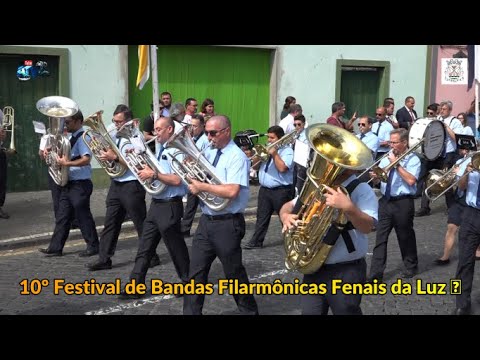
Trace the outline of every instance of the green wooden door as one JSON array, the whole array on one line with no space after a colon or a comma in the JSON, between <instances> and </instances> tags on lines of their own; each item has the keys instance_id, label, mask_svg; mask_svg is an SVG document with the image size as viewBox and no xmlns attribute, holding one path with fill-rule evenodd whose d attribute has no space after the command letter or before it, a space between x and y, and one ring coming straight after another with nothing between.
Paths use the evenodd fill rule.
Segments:
<instances>
[{"instance_id":1,"label":"green wooden door","mask_svg":"<svg viewBox=\"0 0 480 360\"><path fill-rule=\"evenodd\" d=\"M271 71L270 66L270 50L205 46L159 46L157 51L158 67L159 94L164 91L172 92L172 103L179 102L184 104L186 99L190 97L196 98L199 104L198 111L202 102L206 97L214 100L216 113L228 115L232 122L232 134L244 129L254 129L260 132L265 132L269 124L269 88ZM145 118L150 112L150 105L152 101L152 84L151 77L142 90L136 88L136 81L138 66L137 46L129 46L129 91L130 105L136 117Z\"/></svg>"},{"instance_id":2,"label":"green wooden door","mask_svg":"<svg viewBox=\"0 0 480 360\"><path fill-rule=\"evenodd\" d=\"M8 170L7 191L10 192L43 190L48 189L47 166L39 159L38 152L40 135L34 132L32 121L42 121L48 126L47 118L36 109L36 102L43 96L58 95L58 57L52 56L41 56L41 60L48 62L49 77L39 77L25 81L17 80L16 71L19 65L26 59L40 60L39 55L18 55L0 54L0 101L0 107L10 106L14 108L14 138L17 154L8 158Z\"/></svg>"},{"instance_id":3,"label":"green wooden door","mask_svg":"<svg viewBox=\"0 0 480 360\"><path fill-rule=\"evenodd\" d=\"M375 117L375 111L378 106L384 104L379 102L380 71L376 68L364 68L360 72L358 68L352 67L342 68L341 77L341 94L340 101L345 102L347 110L345 115L345 119L350 119L353 115L356 110L357 112L357 116L368 115Z\"/></svg>"}]
</instances>

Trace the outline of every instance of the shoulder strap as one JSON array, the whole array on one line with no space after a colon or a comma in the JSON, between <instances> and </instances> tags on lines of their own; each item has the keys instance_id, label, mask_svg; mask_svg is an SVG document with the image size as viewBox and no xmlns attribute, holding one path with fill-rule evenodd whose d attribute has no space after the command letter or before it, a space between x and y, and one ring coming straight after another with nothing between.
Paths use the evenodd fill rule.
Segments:
<instances>
[{"instance_id":1,"label":"shoulder strap","mask_svg":"<svg viewBox=\"0 0 480 360\"><path fill-rule=\"evenodd\" d=\"M84 132L85 131L81 131L80 133L75 136L72 136L70 140L71 147L72 151L74 146L78 140L82 135ZM80 156L76 156L71 159L71 161L74 161L82 157Z\"/></svg>"}]
</instances>

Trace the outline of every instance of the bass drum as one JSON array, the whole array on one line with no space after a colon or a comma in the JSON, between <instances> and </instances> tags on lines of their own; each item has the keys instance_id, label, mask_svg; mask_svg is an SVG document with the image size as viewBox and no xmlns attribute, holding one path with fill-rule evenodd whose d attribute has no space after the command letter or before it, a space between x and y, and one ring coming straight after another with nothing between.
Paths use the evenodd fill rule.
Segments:
<instances>
[{"instance_id":1,"label":"bass drum","mask_svg":"<svg viewBox=\"0 0 480 360\"><path fill-rule=\"evenodd\" d=\"M436 160L442 153L445 145L446 133L443 123L439 120L426 118L421 118L416 120L414 124L411 127L409 133L409 147L411 148L424 139L423 144L415 150L418 155L430 161Z\"/></svg>"}]
</instances>

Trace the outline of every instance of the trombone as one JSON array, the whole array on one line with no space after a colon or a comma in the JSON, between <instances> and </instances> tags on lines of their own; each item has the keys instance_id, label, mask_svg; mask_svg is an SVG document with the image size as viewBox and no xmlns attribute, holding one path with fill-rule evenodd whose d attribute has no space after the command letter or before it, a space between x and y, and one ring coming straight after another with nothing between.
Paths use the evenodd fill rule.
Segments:
<instances>
[{"instance_id":1,"label":"trombone","mask_svg":"<svg viewBox=\"0 0 480 360\"><path fill-rule=\"evenodd\" d=\"M443 195L449 190L458 184L459 181L469 174L466 171L462 176L455 180L456 176L455 170L462 164L467 160L472 159L472 164L475 171L480 171L480 151L472 151L462 159L460 163L456 164L450 169L446 172L441 170L435 169L431 170L429 175L426 181L427 186L425 190L425 194L430 201L435 201Z\"/></svg>"},{"instance_id":2,"label":"trombone","mask_svg":"<svg viewBox=\"0 0 480 360\"><path fill-rule=\"evenodd\" d=\"M0 127L4 129L7 132L11 132L10 140L10 144L8 149L6 149L6 153L9 155L16 154L17 152L15 147L14 126L14 108L10 106L6 106L3 108L4 120L3 118L3 123ZM0 145L2 145L1 141Z\"/></svg>"},{"instance_id":3,"label":"trombone","mask_svg":"<svg viewBox=\"0 0 480 360\"><path fill-rule=\"evenodd\" d=\"M371 166L367 168L360 174L356 177L360 178L363 176L375 167L378 167L379 163L390 154L391 150L387 152L384 155L374 162ZM370 179L369 183L371 181Z\"/></svg>"}]
</instances>

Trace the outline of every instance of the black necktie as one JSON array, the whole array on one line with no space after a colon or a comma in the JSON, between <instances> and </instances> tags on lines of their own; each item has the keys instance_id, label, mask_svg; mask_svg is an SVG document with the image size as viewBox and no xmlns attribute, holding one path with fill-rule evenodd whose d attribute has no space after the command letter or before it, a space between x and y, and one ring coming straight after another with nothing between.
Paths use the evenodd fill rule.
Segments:
<instances>
[{"instance_id":1,"label":"black necktie","mask_svg":"<svg viewBox=\"0 0 480 360\"><path fill-rule=\"evenodd\" d=\"M477 208L479 208L480 210L480 181L478 187L477 191L477 195L476 204Z\"/></svg>"},{"instance_id":2,"label":"black necktie","mask_svg":"<svg viewBox=\"0 0 480 360\"><path fill-rule=\"evenodd\" d=\"M390 196L391 190L391 184L393 179L393 175L395 171L395 169L391 169L389 173L389 174L386 187L385 193L385 197L387 201L390 199L391 195Z\"/></svg>"},{"instance_id":3,"label":"black necktie","mask_svg":"<svg viewBox=\"0 0 480 360\"><path fill-rule=\"evenodd\" d=\"M164 148L162 144L160 146L159 154L158 152L157 160L160 161L161 157L162 154L165 148Z\"/></svg>"},{"instance_id":4,"label":"black necktie","mask_svg":"<svg viewBox=\"0 0 480 360\"><path fill-rule=\"evenodd\" d=\"M222 153L220 149L217 149L217 151L213 164L213 165L215 168L217 164Z\"/></svg>"},{"instance_id":5,"label":"black necktie","mask_svg":"<svg viewBox=\"0 0 480 360\"><path fill-rule=\"evenodd\" d=\"M360 139L363 139L365 136L364 132L363 134L362 132Z\"/></svg>"},{"instance_id":6,"label":"black necktie","mask_svg":"<svg viewBox=\"0 0 480 360\"><path fill-rule=\"evenodd\" d=\"M270 156L269 155L268 160L265 167L265 173L267 173L269 166L272 160L272 157Z\"/></svg>"},{"instance_id":7,"label":"black necktie","mask_svg":"<svg viewBox=\"0 0 480 360\"><path fill-rule=\"evenodd\" d=\"M382 124L381 122L377 123L379 124L377 129L376 134L378 137L379 130Z\"/></svg>"},{"instance_id":8,"label":"black necktie","mask_svg":"<svg viewBox=\"0 0 480 360\"><path fill-rule=\"evenodd\" d=\"M116 146L117 144L117 147L118 149L121 141L121 138L118 138L117 142Z\"/></svg>"}]
</instances>

